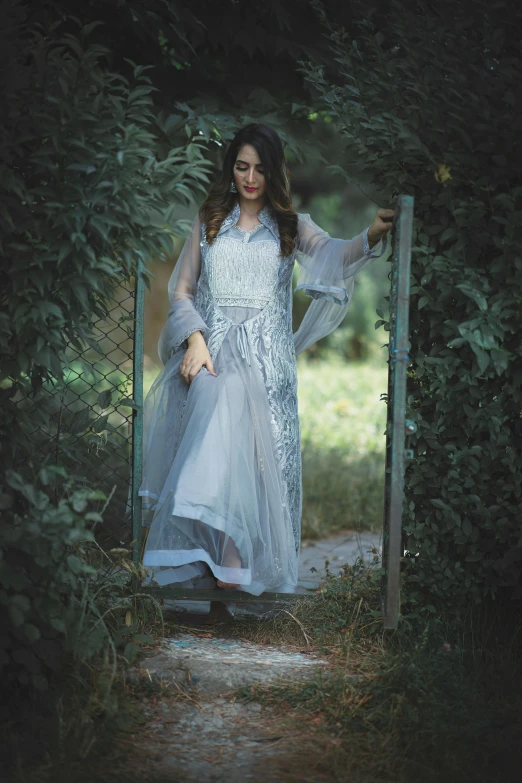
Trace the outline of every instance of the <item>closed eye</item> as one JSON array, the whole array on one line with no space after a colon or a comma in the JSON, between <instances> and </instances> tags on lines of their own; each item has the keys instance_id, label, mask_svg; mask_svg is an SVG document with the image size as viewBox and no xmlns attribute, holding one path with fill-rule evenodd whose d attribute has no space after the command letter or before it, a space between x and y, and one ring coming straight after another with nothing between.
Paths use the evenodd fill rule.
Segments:
<instances>
[{"instance_id":1,"label":"closed eye","mask_svg":"<svg viewBox=\"0 0 522 783\"><path fill-rule=\"evenodd\" d=\"M241 171L247 171L248 169L248 167L237 166L236 164L236 170ZM263 174L264 172L262 168L258 168L257 170L259 174L260 173Z\"/></svg>"}]
</instances>

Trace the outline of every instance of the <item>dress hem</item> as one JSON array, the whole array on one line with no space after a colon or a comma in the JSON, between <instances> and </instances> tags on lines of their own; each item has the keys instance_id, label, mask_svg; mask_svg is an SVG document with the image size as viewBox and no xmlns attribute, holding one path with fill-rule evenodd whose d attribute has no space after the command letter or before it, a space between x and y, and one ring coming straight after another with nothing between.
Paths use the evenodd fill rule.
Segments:
<instances>
[{"instance_id":1,"label":"dress hem","mask_svg":"<svg viewBox=\"0 0 522 783\"><path fill-rule=\"evenodd\" d=\"M180 566L189 564L199 560L206 562L212 570L216 578L226 582L237 583L246 585L251 583L251 570L243 568L234 568L216 565L206 550L201 549L193 549L189 550L150 550L146 552L143 561L144 567L175 566Z\"/></svg>"},{"instance_id":2,"label":"dress hem","mask_svg":"<svg viewBox=\"0 0 522 783\"><path fill-rule=\"evenodd\" d=\"M242 571L244 576L248 575L251 580L251 569L234 569L222 567L215 564L206 551L199 549L193 550L153 550L146 552L143 561L143 567L151 569L163 566L183 566L198 560L204 561L210 568L216 578L228 583L239 584L239 588L230 588L238 591L247 592L255 596L260 595L264 592L270 591L293 594L296 590L297 584L286 582L274 585L267 585L258 581L242 582L238 575L238 571ZM154 581L154 573L152 573L150 581ZM167 584L174 584L178 581L185 580L177 580ZM220 595L218 589L215 596Z\"/></svg>"},{"instance_id":3,"label":"dress hem","mask_svg":"<svg viewBox=\"0 0 522 783\"><path fill-rule=\"evenodd\" d=\"M233 533L226 529L230 527L225 518L208 509L208 507L200 505L179 503L175 501L171 511L172 516L199 521L213 528L222 532L233 540L239 551L244 535L237 530Z\"/></svg>"}]
</instances>

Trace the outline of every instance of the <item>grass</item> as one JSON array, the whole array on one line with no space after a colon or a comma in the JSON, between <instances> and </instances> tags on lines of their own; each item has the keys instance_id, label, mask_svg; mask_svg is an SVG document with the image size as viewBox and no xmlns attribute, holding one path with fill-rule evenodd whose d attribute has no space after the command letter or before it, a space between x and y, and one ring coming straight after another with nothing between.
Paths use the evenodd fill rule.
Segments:
<instances>
[{"instance_id":1,"label":"grass","mask_svg":"<svg viewBox=\"0 0 522 783\"><path fill-rule=\"evenodd\" d=\"M298 386L303 468L303 503L302 532L303 538L315 539L325 537L341 530L380 530L382 526L384 486L386 406L379 395L387 390L387 366L385 362L346 362L333 355L316 361L300 361L298 365Z\"/></svg>"},{"instance_id":2,"label":"grass","mask_svg":"<svg viewBox=\"0 0 522 783\"><path fill-rule=\"evenodd\" d=\"M330 663L304 681L279 681L240 689L238 698L270 704L279 714L282 727L300 737L294 748L274 759L272 773L287 783L315 783L319 781L361 783L409 783L416 780L425 783L513 783L518 780L522 763L522 658L520 606L501 602L469 608L457 615L443 606L418 612L406 604L399 628L392 632L382 630L380 619L379 569L367 569L360 560L354 567L345 567L342 577L327 574L323 591L292 605L292 619L285 613L270 619L237 622L226 631L260 643L284 643L319 651Z\"/></svg>"}]
</instances>

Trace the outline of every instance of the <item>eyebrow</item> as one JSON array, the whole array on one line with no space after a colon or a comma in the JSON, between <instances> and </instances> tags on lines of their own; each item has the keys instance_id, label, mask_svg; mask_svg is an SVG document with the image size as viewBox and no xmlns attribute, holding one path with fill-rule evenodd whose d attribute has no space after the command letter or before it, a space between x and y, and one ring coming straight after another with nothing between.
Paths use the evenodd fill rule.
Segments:
<instances>
[{"instance_id":1,"label":"eyebrow","mask_svg":"<svg viewBox=\"0 0 522 783\"><path fill-rule=\"evenodd\" d=\"M241 163L245 165L251 165L247 162L239 159L236 159L235 163ZM261 166L264 164L260 163L258 164L254 164L257 166Z\"/></svg>"}]
</instances>

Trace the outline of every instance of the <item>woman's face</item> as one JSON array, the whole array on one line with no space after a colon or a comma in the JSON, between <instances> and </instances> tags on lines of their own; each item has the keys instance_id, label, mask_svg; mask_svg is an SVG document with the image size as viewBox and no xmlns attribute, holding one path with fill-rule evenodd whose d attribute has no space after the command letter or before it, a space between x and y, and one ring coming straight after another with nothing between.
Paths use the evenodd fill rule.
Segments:
<instances>
[{"instance_id":1,"label":"woman's face","mask_svg":"<svg viewBox=\"0 0 522 783\"><path fill-rule=\"evenodd\" d=\"M255 148L249 144L245 144L239 151L234 166L234 179L239 195L248 200L254 201L263 198L265 194L265 179L260 158Z\"/></svg>"}]
</instances>

